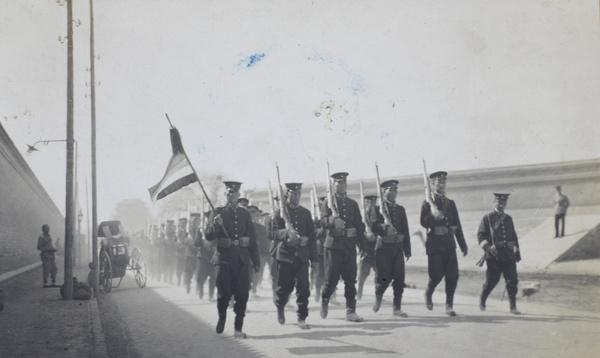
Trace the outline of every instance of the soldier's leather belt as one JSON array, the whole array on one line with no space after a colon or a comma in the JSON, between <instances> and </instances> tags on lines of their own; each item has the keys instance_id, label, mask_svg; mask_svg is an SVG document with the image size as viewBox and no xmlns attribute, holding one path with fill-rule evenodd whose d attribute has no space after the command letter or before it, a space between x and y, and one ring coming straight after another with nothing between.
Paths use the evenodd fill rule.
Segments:
<instances>
[{"instance_id":1,"label":"soldier's leather belt","mask_svg":"<svg viewBox=\"0 0 600 358\"><path fill-rule=\"evenodd\" d=\"M434 235L447 235L448 233L455 234L457 230L457 226L452 226L448 227L442 226L434 226L432 231Z\"/></svg>"},{"instance_id":2,"label":"soldier's leather belt","mask_svg":"<svg viewBox=\"0 0 600 358\"><path fill-rule=\"evenodd\" d=\"M495 243L496 248L497 247L508 247L509 249L513 249L516 247L516 243L513 241L499 241Z\"/></svg>"},{"instance_id":3,"label":"soldier's leather belt","mask_svg":"<svg viewBox=\"0 0 600 358\"><path fill-rule=\"evenodd\" d=\"M358 237L357 236L357 230L356 228L352 228L340 229L339 229L334 228L330 229L330 235L334 237L344 236L350 238Z\"/></svg>"},{"instance_id":4,"label":"soldier's leather belt","mask_svg":"<svg viewBox=\"0 0 600 358\"><path fill-rule=\"evenodd\" d=\"M382 236L382 241L383 243L392 244L402 243L404 240L404 235L400 234L396 234L398 235L386 235Z\"/></svg>"},{"instance_id":5,"label":"soldier's leather belt","mask_svg":"<svg viewBox=\"0 0 600 358\"><path fill-rule=\"evenodd\" d=\"M242 238L232 240L228 238L218 238L217 247L226 248L230 247L231 246L248 247L249 245L250 238L248 237L240 237Z\"/></svg>"}]
</instances>

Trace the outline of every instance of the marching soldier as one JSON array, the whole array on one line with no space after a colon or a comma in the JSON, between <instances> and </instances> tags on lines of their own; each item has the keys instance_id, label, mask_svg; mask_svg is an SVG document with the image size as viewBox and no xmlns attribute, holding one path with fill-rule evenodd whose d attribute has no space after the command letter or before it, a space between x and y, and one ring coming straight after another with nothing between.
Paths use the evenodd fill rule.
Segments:
<instances>
[{"instance_id":1,"label":"marching soldier","mask_svg":"<svg viewBox=\"0 0 600 358\"><path fill-rule=\"evenodd\" d=\"M257 292L258 287L261 284L264 272L264 268L269 258L270 246L270 242L267 236L268 235L266 226L261 221L262 217L261 216L262 212L255 205L249 205L248 209L254 224L261 264L258 272L251 275L252 280L251 285L251 290L253 297L258 297Z\"/></svg>"},{"instance_id":2,"label":"marching soldier","mask_svg":"<svg viewBox=\"0 0 600 358\"><path fill-rule=\"evenodd\" d=\"M340 277L344 280L346 304L346 320L353 322L362 322L363 318L356 314L356 289L357 265L357 244L364 242L364 226L357 202L347 197L346 190L348 173L340 172L330 175L333 182L333 190L330 194L339 212L339 216L335 216L330 208L325 206L322 210L321 226L327 230L327 235L324 243L325 273L325 279L321 295L321 315L323 319L327 317L330 298L334 292Z\"/></svg>"},{"instance_id":3,"label":"marching soldier","mask_svg":"<svg viewBox=\"0 0 600 358\"><path fill-rule=\"evenodd\" d=\"M357 300L361 300L363 293L364 284L367 278L370 274L371 269L376 269L375 262L375 249L376 235L365 233L365 243L359 250L360 256L358 266L358 283ZM377 198L377 196L364 196L364 205L367 210L366 211L363 220L370 226L373 221L371 216L373 216Z\"/></svg>"},{"instance_id":4,"label":"marching soldier","mask_svg":"<svg viewBox=\"0 0 600 358\"><path fill-rule=\"evenodd\" d=\"M408 223L405 208L396 203L398 180L389 180L381 183L383 204L389 215L390 223L385 223L382 213L383 208L379 205L375 210L375 220L372 227L373 234L377 235L375 250L376 276L375 299L373 309L376 313L380 307L384 293L391 282L393 289L393 316L398 317L408 317L401 309L401 304L405 281L405 265L404 256L408 260L411 256L411 247Z\"/></svg>"},{"instance_id":5,"label":"marching soldier","mask_svg":"<svg viewBox=\"0 0 600 358\"><path fill-rule=\"evenodd\" d=\"M227 181L223 183L226 187L224 194L227 201L226 205L217 209L215 218L209 221L209 225L206 231L206 240L211 241L217 241L217 248L213 257L212 262L216 268L218 297L217 304L219 319L215 329L219 335L223 332L226 319L227 308L232 295L236 299L233 308L236 315L234 323L234 338L246 338L246 334L242 330L249 293L250 284L249 275L250 260L256 273L260 267L260 262L254 228L250 215L246 209L238 207L237 203L240 193L241 182Z\"/></svg>"},{"instance_id":6,"label":"marching soldier","mask_svg":"<svg viewBox=\"0 0 600 358\"><path fill-rule=\"evenodd\" d=\"M185 260L184 281L184 285L187 293L189 294L191 290L191 283L193 276L196 271L197 263L197 259L198 249L195 245L196 239L200 233L199 229L201 218L199 213L191 213L189 221L190 223L190 231L183 242L186 248L184 254Z\"/></svg>"},{"instance_id":7,"label":"marching soldier","mask_svg":"<svg viewBox=\"0 0 600 358\"><path fill-rule=\"evenodd\" d=\"M317 252L319 256L318 261L316 265L311 266L311 270L312 278L314 282L315 292L315 301L318 302L320 301L321 293L322 286L324 282L324 275L325 271L324 266L324 243L326 236L326 230L323 228L321 226L320 220L314 220L315 234L317 242ZM326 197L320 197L318 205L322 206L326 199Z\"/></svg>"},{"instance_id":8,"label":"marching soldier","mask_svg":"<svg viewBox=\"0 0 600 358\"><path fill-rule=\"evenodd\" d=\"M185 269L185 255L187 248L185 242L188 236L187 229L188 218L180 218L179 221L177 231L177 240L175 243L175 258L176 256L175 265L175 273L177 281L177 287L181 286L182 277Z\"/></svg>"},{"instance_id":9,"label":"marching soldier","mask_svg":"<svg viewBox=\"0 0 600 358\"><path fill-rule=\"evenodd\" d=\"M308 315L308 300L310 295L309 282L309 259L313 266L318 260L317 248L312 216L309 210L299 205L302 191L302 183L286 183L287 190L284 204L287 208L287 212L293 228L287 228L283 218L279 215L275 216L273 239L275 243L275 257L278 270L275 304L278 311L278 322L283 325L285 321L284 309L295 285L296 291L298 308L297 312L298 326L302 329L310 329L309 325L305 322Z\"/></svg>"},{"instance_id":10,"label":"marching soldier","mask_svg":"<svg viewBox=\"0 0 600 358\"><path fill-rule=\"evenodd\" d=\"M204 296L204 285L208 278L208 289L209 301L214 300L214 292L216 285L216 279L215 266L210 262L215 252L217 241L208 241L202 236L203 229L199 226L194 239L195 246L198 247L197 254L198 267L196 281L197 292L201 300ZM205 218L210 217L211 213L210 211L204 213Z\"/></svg>"},{"instance_id":11,"label":"marching soldier","mask_svg":"<svg viewBox=\"0 0 600 358\"><path fill-rule=\"evenodd\" d=\"M518 279L516 265L521 259L518 240L512 217L504 212L507 202L509 194L494 193L494 211L484 216L480 224L477 235L478 241L480 245L486 253L485 257L487 266L486 279L480 297L480 310L485 311L487 298L499 281L501 275L504 275L510 306L510 312L514 314L521 314L516 305L516 299Z\"/></svg>"},{"instance_id":12,"label":"marching soldier","mask_svg":"<svg viewBox=\"0 0 600 358\"><path fill-rule=\"evenodd\" d=\"M173 275L175 271L176 262L175 251L176 250L175 246L177 238L177 232L176 227L173 220L167 220L167 223L165 231L166 237L164 243L165 282L172 284L173 282Z\"/></svg>"},{"instance_id":13,"label":"marching soldier","mask_svg":"<svg viewBox=\"0 0 600 358\"><path fill-rule=\"evenodd\" d=\"M459 276L455 237L464 257L469 252L464 237L456 205L454 201L446 197L446 188L447 172L439 171L432 173L429 177L434 188L434 208L425 200L421 209L420 222L423 227L427 229L426 250L428 257L428 263L429 281L425 293L425 301L427 309L433 310L432 296L436 287L445 276L446 304L446 314L450 316L456 316L453 306L453 300Z\"/></svg>"}]
</instances>

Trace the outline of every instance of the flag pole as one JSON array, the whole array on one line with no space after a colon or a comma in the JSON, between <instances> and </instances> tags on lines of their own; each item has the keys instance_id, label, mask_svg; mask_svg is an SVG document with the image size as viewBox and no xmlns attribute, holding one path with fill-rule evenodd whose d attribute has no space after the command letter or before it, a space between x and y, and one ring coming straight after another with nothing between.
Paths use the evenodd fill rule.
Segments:
<instances>
[{"instance_id":1,"label":"flag pole","mask_svg":"<svg viewBox=\"0 0 600 358\"><path fill-rule=\"evenodd\" d=\"M213 213L216 217L216 210L207 194L193 165L189 159L184 149L183 153L190 166L205 197L207 201L210 206ZM175 128L172 124L169 117L167 113L165 113L167 119L171 127L171 128ZM230 237L225 228L221 223L221 227L228 238L230 238ZM183 148L183 144L182 142L182 146Z\"/></svg>"}]
</instances>

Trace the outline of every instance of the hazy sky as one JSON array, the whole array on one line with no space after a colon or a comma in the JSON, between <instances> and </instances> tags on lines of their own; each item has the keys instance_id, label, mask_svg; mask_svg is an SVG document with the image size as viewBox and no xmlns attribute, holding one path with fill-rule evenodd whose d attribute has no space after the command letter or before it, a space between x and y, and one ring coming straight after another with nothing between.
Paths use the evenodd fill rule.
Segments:
<instances>
[{"instance_id":1,"label":"hazy sky","mask_svg":"<svg viewBox=\"0 0 600 358\"><path fill-rule=\"evenodd\" d=\"M597 0L529 0L299 1L104 0L95 2L97 132L99 220L108 219L116 202L129 197L149 200L147 189L161 179L171 154L166 112L182 134L183 144L200 175L217 171L229 179L245 182L243 188L264 187L268 179L276 182L274 162L279 162L283 181L324 182L327 159L333 171L349 171L351 179L374 178L374 161L378 161L382 177L421 173L421 157L426 158L430 171L472 169L595 158L600 157L600 31ZM0 0L0 121L22 153L37 139L66 139L66 91L67 43L59 43L58 36L66 36L66 7L49 0ZM74 28L75 68L75 136L79 144L79 181L81 190L90 174L89 37L89 1L74 0L74 18L82 24ZM64 211L65 143L54 143L25 158L60 209Z\"/></svg>"}]
</instances>

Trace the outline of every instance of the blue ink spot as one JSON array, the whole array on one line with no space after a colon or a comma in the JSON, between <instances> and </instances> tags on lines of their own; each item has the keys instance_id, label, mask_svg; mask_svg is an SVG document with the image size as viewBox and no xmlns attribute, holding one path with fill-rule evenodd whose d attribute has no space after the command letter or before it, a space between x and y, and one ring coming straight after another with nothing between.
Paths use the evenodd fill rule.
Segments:
<instances>
[{"instance_id":1,"label":"blue ink spot","mask_svg":"<svg viewBox=\"0 0 600 358\"><path fill-rule=\"evenodd\" d=\"M390 133L388 132L382 132L379 134L379 138L382 139L384 139L390 136Z\"/></svg>"},{"instance_id":2,"label":"blue ink spot","mask_svg":"<svg viewBox=\"0 0 600 358\"><path fill-rule=\"evenodd\" d=\"M354 79L351 84L354 96L364 92L364 85L362 79Z\"/></svg>"},{"instance_id":3,"label":"blue ink spot","mask_svg":"<svg viewBox=\"0 0 600 358\"><path fill-rule=\"evenodd\" d=\"M252 66L261 61L265 57L265 53L257 53L259 54L254 54L246 57L241 60L238 64L239 67L243 67L248 68Z\"/></svg>"},{"instance_id":4,"label":"blue ink spot","mask_svg":"<svg viewBox=\"0 0 600 358\"><path fill-rule=\"evenodd\" d=\"M204 152L205 150L206 152L206 147L204 145L198 144L196 147L196 153L198 153L199 154Z\"/></svg>"}]
</instances>

